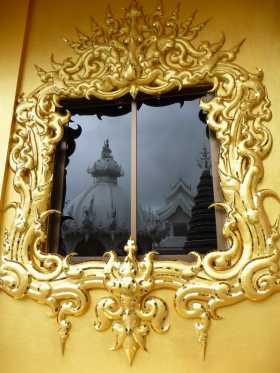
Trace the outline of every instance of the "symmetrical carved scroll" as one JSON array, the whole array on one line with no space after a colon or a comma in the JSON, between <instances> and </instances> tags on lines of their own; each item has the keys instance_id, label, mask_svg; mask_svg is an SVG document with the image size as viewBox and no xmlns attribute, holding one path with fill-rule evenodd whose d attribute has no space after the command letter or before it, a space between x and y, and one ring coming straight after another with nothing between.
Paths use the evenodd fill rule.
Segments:
<instances>
[{"instance_id":1,"label":"symmetrical carved scroll","mask_svg":"<svg viewBox=\"0 0 280 373\"><path fill-rule=\"evenodd\" d=\"M116 350L123 347L131 364L136 353L139 347L146 350L146 338L151 328L158 333L163 333L167 331L169 326L166 320L168 313L167 304L160 298L148 295L153 289L154 284L153 273L153 257L156 252L150 252L146 254L143 262L139 263L136 258L136 248L133 241L129 240L127 246L123 249L128 253L123 262L119 260L114 252L107 253L110 258L104 269L104 287L112 295L101 299L96 306L96 315L97 321L95 326L98 331L102 331L108 329L111 325L116 337L113 349Z\"/></svg>"},{"instance_id":2,"label":"symmetrical carved scroll","mask_svg":"<svg viewBox=\"0 0 280 373\"><path fill-rule=\"evenodd\" d=\"M272 141L270 133L264 124L271 119L270 103L263 82L263 72L250 73L233 62L242 43L229 50L224 49L225 37L216 43L195 41L206 22L194 25L194 14L185 21L180 21L178 7L170 16L166 17L160 4L152 14L146 15L137 2L133 0L121 19L115 19L110 10L102 27L92 20L92 34L88 35L78 31L78 41L67 41L75 54L75 58L66 58L61 64L52 60L52 71L36 68L43 85L30 94L21 96L16 110L17 123L12 138L13 143L9 164L14 173L13 184L19 199L9 205L15 212L13 223L5 232L0 273L1 289L14 298L29 297L50 307L57 317L59 333L63 349L71 328L70 316L81 316L90 305L90 291L100 288L107 290L108 296L97 301L95 329L102 331L112 326L115 337L114 349L124 348L130 362L139 348L146 349L146 338L150 329L162 333L168 330L168 308L164 301L151 293L155 290L168 288L176 291L175 308L182 317L192 319L205 356L210 321L219 318L217 310L244 300L259 301L280 290L279 250L276 244L279 237L279 221L271 224L262 204L267 196L280 200L276 193L258 188L264 171L262 162L271 149ZM125 248L127 255L123 261L110 251L108 263L102 261L71 264L71 257L64 258L47 252L47 216L60 211L49 210L55 149L70 118L70 113L58 111L61 99L83 97L111 100L129 93L134 99L139 92L156 95L198 85L212 87L212 96L201 100L201 107L208 114L207 121L220 143L219 174L224 201L214 206L225 210L226 216L223 232L227 245L224 251L214 251L203 257L196 253L196 263L154 260L154 252L148 253L142 262L137 260L134 243L130 241Z\"/></svg>"}]
</instances>

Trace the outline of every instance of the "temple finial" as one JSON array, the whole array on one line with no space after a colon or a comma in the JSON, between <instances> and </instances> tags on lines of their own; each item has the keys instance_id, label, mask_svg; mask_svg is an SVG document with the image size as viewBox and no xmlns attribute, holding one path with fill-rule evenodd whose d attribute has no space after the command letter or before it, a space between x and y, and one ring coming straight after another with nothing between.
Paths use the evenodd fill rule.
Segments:
<instances>
[{"instance_id":1,"label":"temple finial","mask_svg":"<svg viewBox=\"0 0 280 373\"><path fill-rule=\"evenodd\" d=\"M111 158L112 158L112 152L110 148L109 141L108 137L104 142L104 143L101 154L102 159Z\"/></svg>"},{"instance_id":2,"label":"temple finial","mask_svg":"<svg viewBox=\"0 0 280 373\"><path fill-rule=\"evenodd\" d=\"M96 161L92 167L89 167L87 171L94 177L97 178L103 177L107 177L115 181L117 180L115 179L124 175L124 173L122 167L115 161L112 152L111 147L110 149L109 139L107 138L104 142L101 152L101 158Z\"/></svg>"},{"instance_id":3,"label":"temple finial","mask_svg":"<svg viewBox=\"0 0 280 373\"><path fill-rule=\"evenodd\" d=\"M209 169L210 167L210 157L209 153L205 144L204 143L202 150L200 154L200 158L197 162L199 167L202 169Z\"/></svg>"}]
</instances>

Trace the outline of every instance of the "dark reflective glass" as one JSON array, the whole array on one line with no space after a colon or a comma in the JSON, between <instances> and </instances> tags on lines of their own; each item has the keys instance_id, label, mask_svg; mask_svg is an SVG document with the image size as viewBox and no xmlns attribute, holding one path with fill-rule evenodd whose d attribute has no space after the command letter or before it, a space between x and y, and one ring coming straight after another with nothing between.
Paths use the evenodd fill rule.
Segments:
<instances>
[{"instance_id":1,"label":"dark reflective glass","mask_svg":"<svg viewBox=\"0 0 280 373\"><path fill-rule=\"evenodd\" d=\"M199 100L177 102L173 97L172 101L159 99L146 102L140 106L138 114L138 236L137 241L140 254L152 248L162 254L186 254L191 251L208 252L217 247L216 238L216 231L214 210L207 207L214 201L209 136L208 129L201 119L199 104Z\"/></svg>"},{"instance_id":2,"label":"dark reflective glass","mask_svg":"<svg viewBox=\"0 0 280 373\"><path fill-rule=\"evenodd\" d=\"M81 256L100 256L106 251L114 249L121 252L130 235L130 112L130 105L122 114L121 106L109 110L101 108L92 115L73 115L70 124L65 130L64 138L57 152L56 167L56 180L53 193L53 205L57 205L62 211L62 215L60 227L60 232L56 232L55 223L51 224L50 233L54 238L56 233L59 238L58 242L50 237L50 245L58 246L58 251L64 255L74 251ZM60 191L63 198L59 201Z\"/></svg>"}]
</instances>

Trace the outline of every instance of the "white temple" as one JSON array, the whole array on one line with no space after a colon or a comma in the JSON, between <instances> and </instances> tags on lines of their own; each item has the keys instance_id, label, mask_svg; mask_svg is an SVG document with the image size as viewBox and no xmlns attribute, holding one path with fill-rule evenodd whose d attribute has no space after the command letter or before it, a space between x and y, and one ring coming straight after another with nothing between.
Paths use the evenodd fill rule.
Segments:
<instances>
[{"instance_id":1,"label":"white temple","mask_svg":"<svg viewBox=\"0 0 280 373\"><path fill-rule=\"evenodd\" d=\"M162 249L183 248L185 242L190 220L193 203L193 197L191 191L191 186L187 185L184 180L181 178L172 186L170 191L166 198L166 205L161 209L157 211L160 220L166 227L167 231L167 235L160 242L159 247Z\"/></svg>"},{"instance_id":2,"label":"white temple","mask_svg":"<svg viewBox=\"0 0 280 373\"><path fill-rule=\"evenodd\" d=\"M93 185L73 199L64 209L64 216L68 216L72 218L65 221L62 227L62 235L65 246L71 248L71 252L80 242L83 247L87 244L94 250L94 246L99 245L100 250L110 249L119 243L127 239L130 233L130 202L126 193L118 184L118 178L124 175L122 168L114 159L109 145L109 141L106 139L101 154L101 158L95 162L91 168L88 168L88 173L92 175L93 179ZM98 238L98 242L89 242L94 240Z\"/></svg>"},{"instance_id":3,"label":"white temple","mask_svg":"<svg viewBox=\"0 0 280 373\"><path fill-rule=\"evenodd\" d=\"M100 159L95 162L87 171L93 178L93 184L86 190L78 195L65 206L63 214L66 219L62 225L61 233L65 248L71 252L76 251L81 255L101 255L104 251L114 249L121 250L130 234L130 201L127 194L118 183L118 178L124 175L122 168L114 159L107 139L103 146ZM155 248L165 251L178 249L182 251L184 246L193 203L191 188L180 178L172 187L167 197L165 206L157 212L146 211L138 204L137 222L138 228L139 248L141 252Z\"/></svg>"}]
</instances>

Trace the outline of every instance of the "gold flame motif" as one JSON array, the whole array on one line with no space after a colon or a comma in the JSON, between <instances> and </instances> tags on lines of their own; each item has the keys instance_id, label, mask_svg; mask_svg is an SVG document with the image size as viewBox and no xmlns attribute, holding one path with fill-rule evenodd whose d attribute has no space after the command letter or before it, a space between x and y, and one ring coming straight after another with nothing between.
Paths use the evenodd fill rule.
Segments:
<instances>
[{"instance_id":1,"label":"gold flame motif","mask_svg":"<svg viewBox=\"0 0 280 373\"><path fill-rule=\"evenodd\" d=\"M112 296L100 299L96 306L96 315L97 321L94 327L99 331L103 331L111 327L115 334L115 343L112 350L117 350L123 346L130 363L131 364L136 353L139 347L146 351L146 338L151 328L158 333L163 333L167 331L169 327L167 320L168 310L166 303L161 299L157 297L148 295L152 290L154 286L153 269L153 256L157 253L151 252L145 255L143 262L138 262L135 256L136 248L133 241L130 239L124 249L128 253L123 262L119 260L114 252L109 252L104 255L109 255L109 260L104 270L104 286Z\"/></svg>"}]
</instances>

